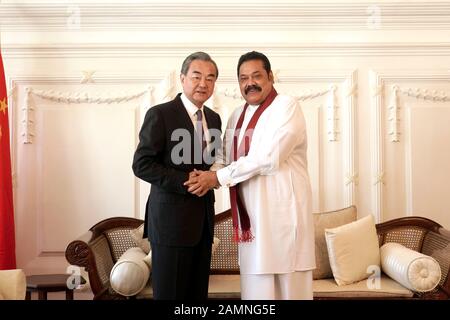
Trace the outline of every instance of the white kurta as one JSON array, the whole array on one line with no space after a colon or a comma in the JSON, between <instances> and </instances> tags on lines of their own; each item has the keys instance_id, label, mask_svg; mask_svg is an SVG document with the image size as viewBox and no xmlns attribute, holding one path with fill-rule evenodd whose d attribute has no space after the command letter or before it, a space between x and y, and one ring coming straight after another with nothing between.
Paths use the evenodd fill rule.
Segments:
<instances>
[{"instance_id":1,"label":"white kurta","mask_svg":"<svg viewBox=\"0 0 450 320\"><path fill-rule=\"evenodd\" d=\"M248 155L230 163L232 137L243 106L236 109L229 119L224 139L224 148L212 170L228 165L217 171L218 179L222 186L230 186L240 183L240 193L248 212L254 238L252 242L239 244L239 261L241 274L286 273L296 271L310 270L315 268L314 240L314 226L312 216L312 201L310 181L307 169L307 138L304 116L298 103L294 98L279 94L273 102L262 114L255 128ZM246 128L249 119L243 123L242 130ZM249 117L254 109L249 106Z\"/></svg>"}]
</instances>

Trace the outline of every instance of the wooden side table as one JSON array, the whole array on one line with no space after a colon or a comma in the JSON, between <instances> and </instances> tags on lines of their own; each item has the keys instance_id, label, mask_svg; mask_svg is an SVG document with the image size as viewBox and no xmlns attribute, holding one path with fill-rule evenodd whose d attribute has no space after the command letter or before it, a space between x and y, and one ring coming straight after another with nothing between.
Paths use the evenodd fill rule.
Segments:
<instances>
[{"instance_id":1,"label":"wooden side table","mask_svg":"<svg viewBox=\"0 0 450 320\"><path fill-rule=\"evenodd\" d=\"M38 291L38 300L47 300L47 293L52 292L65 291L66 295L66 300L73 300L73 289L67 288L67 279L72 275L66 274L46 274L44 275L35 275L27 276L26 279L27 286L26 291L26 300L31 300L31 293ZM81 276L81 284L86 283L85 279Z\"/></svg>"}]
</instances>

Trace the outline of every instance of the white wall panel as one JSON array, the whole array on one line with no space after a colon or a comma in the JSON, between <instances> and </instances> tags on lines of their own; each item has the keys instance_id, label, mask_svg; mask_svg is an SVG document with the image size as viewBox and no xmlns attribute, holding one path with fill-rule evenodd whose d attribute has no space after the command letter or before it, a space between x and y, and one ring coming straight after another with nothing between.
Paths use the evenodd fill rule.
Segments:
<instances>
[{"instance_id":1,"label":"white wall panel","mask_svg":"<svg viewBox=\"0 0 450 320\"><path fill-rule=\"evenodd\" d=\"M226 2L196 1L118 1L32 2L3 1L0 10L2 18L1 48L9 84L18 265L30 273L63 272L66 265L63 252L68 242L102 219L112 216L123 215L143 218L149 185L133 177L131 162L143 116L149 107L173 97L180 89L178 75L182 61L189 53L200 50L210 53L219 65L220 74L214 96L207 104L220 113L225 128L228 117L242 102L236 79L236 64L240 55L251 50L263 51L270 58L277 81L275 85L279 92L297 96L307 121L309 170L313 189L313 211L333 210L353 204L357 204L359 217L371 214L381 221L409 215L424 215L450 227L446 209L450 204L445 192L450 170L447 142L450 133L445 125L449 122L450 92L450 4L446 1L380 1L376 3L331 1L320 2L288 0L282 1L231 0ZM229 208L228 190L216 190L216 212ZM113 103L98 103L92 98L107 99L121 96L131 98ZM66 100L87 95L93 99L80 102ZM50 100L39 96L38 92L61 98Z\"/></svg>"},{"instance_id":2,"label":"white wall panel","mask_svg":"<svg viewBox=\"0 0 450 320\"><path fill-rule=\"evenodd\" d=\"M426 106L424 107L413 107L409 108L407 123L410 129L409 145L410 156L408 157L410 162L409 166L410 170L406 172L407 180L407 201L410 201L409 214L424 216L434 220L448 228L450 225L450 217L449 213L450 203L449 189L450 173L449 167L450 161L450 150L449 146L450 132L450 107L434 107Z\"/></svg>"}]
</instances>

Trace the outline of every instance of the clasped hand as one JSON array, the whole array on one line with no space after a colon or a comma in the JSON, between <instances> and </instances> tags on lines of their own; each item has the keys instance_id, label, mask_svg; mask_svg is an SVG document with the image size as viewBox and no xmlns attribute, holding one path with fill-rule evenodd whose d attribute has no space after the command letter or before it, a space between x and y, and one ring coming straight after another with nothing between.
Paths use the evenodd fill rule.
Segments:
<instances>
[{"instance_id":1,"label":"clasped hand","mask_svg":"<svg viewBox=\"0 0 450 320\"><path fill-rule=\"evenodd\" d=\"M184 182L184 186L188 186L188 192L189 192L200 197L204 195L211 189L219 185L217 177L216 172L212 171L203 171L194 169L194 171L190 172L188 181Z\"/></svg>"}]
</instances>

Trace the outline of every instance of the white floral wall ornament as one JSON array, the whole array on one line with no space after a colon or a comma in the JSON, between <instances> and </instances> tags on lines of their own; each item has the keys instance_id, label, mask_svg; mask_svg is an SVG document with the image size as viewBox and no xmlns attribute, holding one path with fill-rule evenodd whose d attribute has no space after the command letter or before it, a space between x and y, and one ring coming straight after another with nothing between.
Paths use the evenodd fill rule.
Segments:
<instances>
[{"instance_id":1,"label":"white floral wall ornament","mask_svg":"<svg viewBox=\"0 0 450 320\"><path fill-rule=\"evenodd\" d=\"M83 103L100 104L105 104L120 103L140 98L146 94L150 95L149 101L152 101L152 97L153 87L150 86L146 89L129 94L125 94L116 96L108 96L106 97L97 93L92 94L87 92L63 92L51 90L42 90L34 89L30 87L26 88L25 100L22 109L23 116L22 117L22 124L23 130L22 134L24 144L32 144L35 136L33 131L34 125L34 108L32 104L31 98L33 95L42 99L65 104L79 104Z\"/></svg>"},{"instance_id":2,"label":"white floral wall ornament","mask_svg":"<svg viewBox=\"0 0 450 320\"><path fill-rule=\"evenodd\" d=\"M357 84L353 84L346 94L346 97L357 97L358 93L358 89Z\"/></svg>"},{"instance_id":3,"label":"white floral wall ornament","mask_svg":"<svg viewBox=\"0 0 450 320\"><path fill-rule=\"evenodd\" d=\"M383 172L376 174L374 178L374 185L382 184L385 185L385 173Z\"/></svg>"},{"instance_id":4,"label":"white floral wall ornament","mask_svg":"<svg viewBox=\"0 0 450 320\"><path fill-rule=\"evenodd\" d=\"M89 83L93 83L95 82L93 78L93 76L96 71L88 70L84 71L82 71L83 76L80 82L82 84Z\"/></svg>"},{"instance_id":5,"label":"white floral wall ornament","mask_svg":"<svg viewBox=\"0 0 450 320\"><path fill-rule=\"evenodd\" d=\"M396 84L393 84L391 88L392 91L390 103L388 107L389 113L388 119L389 123L389 129L388 133L391 138L391 142L400 142L400 135L401 137L400 128L400 98L402 95L419 100L429 101L435 103L439 103L446 102L450 101L450 95L443 91L434 90L430 90L425 88L403 88Z\"/></svg>"},{"instance_id":6,"label":"white floral wall ornament","mask_svg":"<svg viewBox=\"0 0 450 320\"><path fill-rule=\"evenodd\" d=\"M376 85L372 86L371 90L372 92L372 97L382 96L383 92L384 86L383 84L379 85Z\"/></svg>"},{"instance_id":7,"label":"white floral wall ornament","mask_svg":"<svg viewBox=\"0 0 450 320\"><path fill-rule=\"evenodd\" d=\"M31 105L31 96L32 90L28 87L24 90L26 91L24 104L22 108L21 108L23 116L21 122L23 131L21 135L23 138L23 143L26 144L30 144L33 142L34 134L32 130L33 129L34 121L33 117L34 115L34 109Z\"/></svg>"},{"instance_id":8,"label":"white floral wall ornament","mask_svg":"<svg viewBox=\"0 0 450 320\"><path fill-rule=\"evenodd\" d=\"M337 108L338 110L338 106L336 94L337 87L335 85L331 85L328 93L327 110L327 120L328 130L327 128L328 139L330 142L335 141L337 141L338 130L337 129L337 122L339 118Z\"/></svg>"},{"instance_id":9,"label":"white floral wall ornament","mask_svg":"<svg viewBox=\"0 0 450 320\"><path fill-rule=\"evenodd\" d=\"M389 109L389 113L388 120L390 124L389 134L391 137L391 142L399 142L399 134L400 136L399 129L399 101L398 92L399 88L397 85L393 85L392 88L392 93L391 102L388 108Z\"/></svg>"},{"instance_id":10,"label":"white floral wall ornament","mask_svg":"<svg viewBox=\"0 0 450 320\"><path fill-rule=\"evenodd\" d=\"M345 185L347 186L353 183L353 184L358 185L359 183L359 175L356 173L352 173L354 174L347 173L345 176Z\"/></svg>"}]
</instances>

